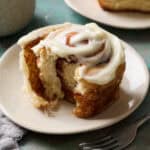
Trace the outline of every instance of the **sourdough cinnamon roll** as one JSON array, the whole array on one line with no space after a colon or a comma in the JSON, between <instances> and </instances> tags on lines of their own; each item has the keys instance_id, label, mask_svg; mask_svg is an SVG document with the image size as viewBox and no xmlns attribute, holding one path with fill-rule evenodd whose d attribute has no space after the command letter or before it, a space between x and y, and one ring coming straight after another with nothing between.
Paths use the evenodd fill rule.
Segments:
<instances>
[{"instance_id":1,"label":"sourdough cinnamon roll","mask_svg":"<svg viewBox=\"0 0 150 150\"><path fill-rule=\"evenodd\" d=\"M125 68L125 56L123 47L121 41L115 36L109 33L102 29L94 23L90 23L85 25L80 25L67 23L65 24L45 27L34 31L21 38L18 43L22 49L20 56L20 62L24 75L25 80L25 84L33 100L33 104L37 107L42 109L51 108L57 104L61 100L66 100L75 104L73 112L77 117L85 118L93 116L101 112L106 108L113 102L118 98L119 86L122 79Z\"/></svg>"}]
</instances>

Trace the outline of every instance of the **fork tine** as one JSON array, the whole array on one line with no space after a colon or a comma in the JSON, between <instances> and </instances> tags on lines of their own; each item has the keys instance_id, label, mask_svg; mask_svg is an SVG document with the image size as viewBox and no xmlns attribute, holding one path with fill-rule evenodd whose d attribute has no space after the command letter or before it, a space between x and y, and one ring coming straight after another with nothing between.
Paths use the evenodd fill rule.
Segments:
<instances>
[{"instance_id":1,"label":"fork tine","mask_svg":"<svg viewBox=\"0 0 150 150\"><path fill-rule=\"evenodd\" d=\"M91 145L85 146L83 146L83 150L87 150L92 149L92 150L101 148L104 149L108 149L106 148L110 149L108 148L113 148L118 146L118 144L116 140L112 138L112 139L109 140L104 142L105 143L96 144L96 145L91 143Z\"/></svg>"},{"instance_id":2,"label":"fork tine","mask_svg":"<svg viewBox=\"0 0 150 150\"><path fill-rule=\"evenodd\" d=\"M112 145L111 145L106 148L98 148L100 147L96 148L92 148L89 150L121 150L119 149L118 149L118 145L116 144Z\"/></svg>"},{"instance_id":3,"label":"fork tine","mask_svg":"<svg viewBox=\"0 0 150 150\"><path fill-rule=\"evenodd\" d=\"M102 150L115 150L119 147L118 143L114 143L114 144L109 145Z\"/></svg>"},{"instance_id":4,"label":"fork tine","mask_svg":"<svg viewBox=\"0 0 150 150\"><path fill-rule=\"evenodd\" d=\"M100 147L96 148L87 146L86 147L82 147L81 150L105 150L102 148L98 148Z\"/></svg>"},{"instance_id":5,"label":"fork tine","mask_svg":"<svg viewBox=\"0 0 150 150\"><path fill-rule=\"evenodd\" d=\"M108 147L103 147L103 148L98 146L96 147L83 147L82 150L122 150L118 147L120 146L116 143L115 143L111 145L106 146Z\"/></svg>"},{"instance_id":6,"label":"fork tine","mask_svg":"<svg viewBox=\"0 0 150 150\"><path fill-rule=\"evenodd\" d=\"M84 142L79 144L79 147L88 146L95 144L95 145L101 143L105 142L106 141L111 139L113 137L106 135L108 136L103 136L96 139L88 142Z\"/></svg>"},{"instance_id":7,"label":"fork tine","mask_svg":"<svg viewBox=\"0 0 150 150\"><path fill-rule=\"evenodd\" d=\"M112 138L112 139L109 140L104 142L104 143L97 144L93 147L99 147L103 148L108 146L111 145L116 144L118 142L116 140Z\"/></svg>"},{"instance_id":8,"label":"fork tine","mask_svg":"<svg viewBox=\"0 0 150 150\"><path fill-rule=\"evenodd\" d=\"M117 143L116 143L112 145L110 145L104 148L98 147L84 147L81 149L79 150L122 150L122 147L121 149Z\"/></svg>"},{"instance_id":9,"label":"fork tine","mask_svg":"<svg viewBox=\"0 0 150 150\"><path fill-rule=\"evenodd\" d=\"M88 147L84 147L81 149L79 150L105 150L102 148L94 148Z\"/></svg>"}]
</instances>

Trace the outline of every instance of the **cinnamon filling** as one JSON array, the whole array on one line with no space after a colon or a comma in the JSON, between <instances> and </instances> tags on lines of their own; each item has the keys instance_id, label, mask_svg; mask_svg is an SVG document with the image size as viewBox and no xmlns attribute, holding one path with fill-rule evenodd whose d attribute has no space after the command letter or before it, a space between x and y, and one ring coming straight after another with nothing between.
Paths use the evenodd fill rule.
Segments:
<instances>
[{"instance_id":1,"label":"cinnamon filling","mask_svg":"<svg viewBox=\"0 0 150 150\"><path fill-rule=\"evenodd\" d=\"M75 47L75 46L70 44L70 41L71 37L72 37L78 33L76 32L71 32L67 34L66 35L66 45L70 46L71 47Z\"/></svg>"},{"instance_id":2,"label":"cinnamon filling","mask_svg":"<svg viewBox=\"0 0 150 150\"><path fill-rule=\"evenodd\" d=\"M71 47L75 47L75 45L70 44L70 42L71 38L77 34L79 33L77 32L71 32L67 34L66 35L66 45L70 46ZM90 40L86 39L84 41L83 39L80 43L84 44L88 44L88 41Z\"/></svg>"}]
</instances>

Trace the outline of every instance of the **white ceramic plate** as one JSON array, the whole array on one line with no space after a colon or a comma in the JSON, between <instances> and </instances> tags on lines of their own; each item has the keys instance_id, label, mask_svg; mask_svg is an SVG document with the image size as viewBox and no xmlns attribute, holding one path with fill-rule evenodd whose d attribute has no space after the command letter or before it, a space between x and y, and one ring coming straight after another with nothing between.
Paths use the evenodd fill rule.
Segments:
<instances>
[{"instance_id":1,"label":"white ceramic plate","mask_svg":"<svg viewBox=\"0 0 150 150\"><path fill-rule=\"evenodd\" d=\"M130 45L125 44L125 49L127 66L126 70L121 86L121 95L119 100L117 101L109 108L101 114L93 118L87 119L80 119L76 117L72 114L73 105L65 101L56 112L53 112L51 116L47 116L37 109L33 107L29 98L24 92L22 87L23 85L23 80L22 75L19 69L19 55L20 49L16 44L7 50L5 54L1 57L0 64L0 107L4 114L10 118L11 120L25 128L35 131L43 133L60 134L67 134L78 133L106 127L110 126L118 122L133 112L141 103L143 101L147 91L149 82L149 76L147 68L143 60L135 50L129 46Z\"/></svg>"},{"instance_id":2,"label":"white ceramic plate","mask_svg":"<svg viewBox=\"0 0 150 150\"><path fill-rule=\"evenodd\" d=\"M68 5L70 7L77 12L82 15L89 18L104 24L120 28L133 29L137 29L150 28L150 13L148 14L133 12L116 12L104 11L100 6L98 2L98 0L82 0L84 1L78 0L65 0L65 1Z\"/></svg>"}]
</instances>

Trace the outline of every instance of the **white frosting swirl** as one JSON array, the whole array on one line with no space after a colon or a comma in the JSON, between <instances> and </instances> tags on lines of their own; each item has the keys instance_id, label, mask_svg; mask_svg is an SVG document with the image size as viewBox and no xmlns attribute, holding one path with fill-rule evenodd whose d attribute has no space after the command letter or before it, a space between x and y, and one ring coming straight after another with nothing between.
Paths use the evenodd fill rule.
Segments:
<instances>
[{"instance_id":1,"label":"white frosting swirl","mask_svg":"<svg viewBox=\"0 0 150 150\"><path fill-rule=\"evenodd\" d=\"M101 84L99 85L105 84L114 79L115 78L115 74L118 67L123 63L124 63L125 59L123 47L120 40L117 37L110 35L111 39L111 44L113 53L109 63L104 67L99 69L100 70L95 72L97 73L90 75L86 74L86 70L89 68L86 66L82 66L78 69L76 74L78 75L76 76L78 80L82 79L82 78L88 81L96 84Z\"/></svg>"},{"instance_id":2,"label":"white frosting swirl","mask_svg":"<svg viewBox=\"0 0 150 150\"><path fill-rule=\"evenodd\" d=\"M45 46L51 48L51 51L61 57L65 57L69 55L85 55L93 53L97 51L101 46L103 39L106 35L103 31L99 30L93 30L93 29L89 27L91 26L88 24L84 26L79 25L75 25L70 28L65 30L65 31L60 32L58 31L50 33L47 38L43 41L43 45L47 45ZM70 41L70 44L75 46L73 47L69 47L71 46L66 45L66 35L72 32L77 32L78 34L72 37ZM84 44L80 43L80 41L88 39L89 41L89 43L88 44Z\"/></svg>"},{"instance_id":3,"label":"white frosting swirl","mask_svg":"<svg viewBox=\"0 0 150 150\"><path fill-rule=\"evenodd\" d=\"M91 23L84 26L82 25L76 25L72 24L68 29L62 30L57 30L53 32L50 33L44 40L39 43L41 44L33 48L33 49L36 54L39 47L45 46L48 49L50 49L52 53L56 54L58 57L62 57L66 58L71 55L75 55L78 58L81 65L76 69L75 74L75 78L78 82L81 78L82 79L86 80L91 83L99 84L99 85L107 83L115 78L115 74L117 69L120 64L124 63L125 60L124 51L121 41L115 36L107 32L99 27L95 24ZM93 70L91 69L97 70L93 73L91 74L87 73L87 70ZM73 33L73 35L71 35L68 40L67 37L69 33ZM101 68L101 63L102 63L105 62L105 66Z\"/></svg>"}]
</instances>

